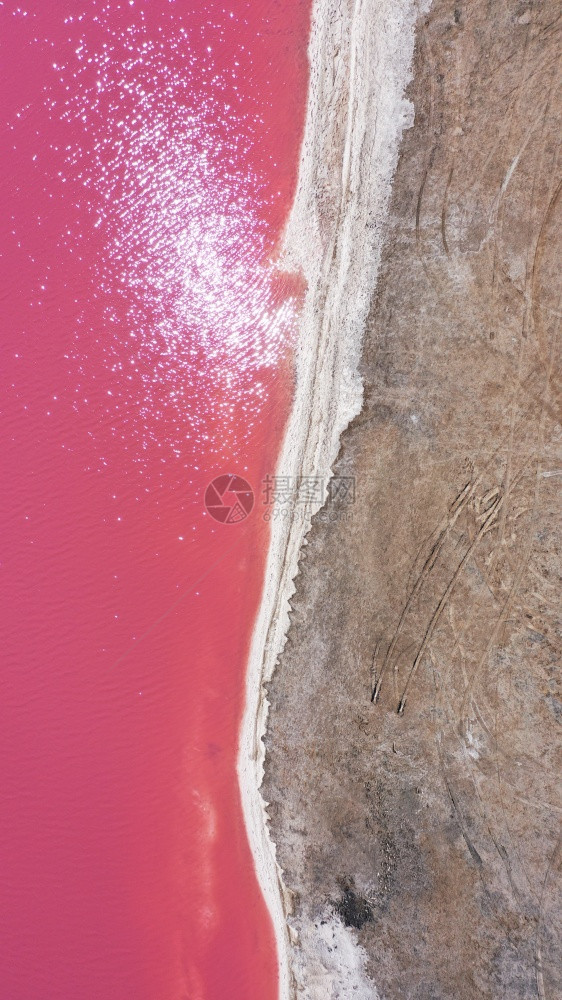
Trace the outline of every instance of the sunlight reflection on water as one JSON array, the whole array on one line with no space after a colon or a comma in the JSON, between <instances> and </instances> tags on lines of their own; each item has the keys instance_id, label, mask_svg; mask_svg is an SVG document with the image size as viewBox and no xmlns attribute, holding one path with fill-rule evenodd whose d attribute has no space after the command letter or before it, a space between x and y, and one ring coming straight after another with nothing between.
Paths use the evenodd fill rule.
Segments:
<instances>
[{"instance_id":1,"label":"sunlight reflection on water","mask_svg":"<svg viewBox=\"0 0 562 1000\"><path fill-rule=\"evenodd\" d=\"M257 117L237 106L240 62L236 48L216 66L212 46L193 49L185 27L164 44L142 38L142 30L130 26L110 33L97 47L82 39L71 62L54 68L67 92L63 117L75 126L78 121L85 142L68 146L68 167L82 182L90 209L93 231L67 237L81 244L94 238L99 249L93 261L94 280L101 297L103 330L95 332L113 379L105 410L123 438L139 442L141 455L151 441L161 444L163 435L177 455L187 430L193 441L206 441L211 400L214 420L227 424L236 410L249 434L263 402L264 390L258 371L275 365L295 341L297 303L294 294L289 294L268 247L264 208L269 196L250 159Z\"/></svg>"}]
</instances>

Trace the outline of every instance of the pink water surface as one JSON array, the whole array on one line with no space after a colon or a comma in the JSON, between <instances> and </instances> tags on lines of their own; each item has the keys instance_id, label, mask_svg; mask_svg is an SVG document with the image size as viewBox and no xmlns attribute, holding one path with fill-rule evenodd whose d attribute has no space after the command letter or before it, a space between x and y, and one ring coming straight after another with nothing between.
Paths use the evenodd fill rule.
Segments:
<instances>
[{"instance_id":1,"label":"pink water surface","mask_svg":"<svg viewBox=\"0 0 562 1000\"><path fill-rule=\"evenodd\" d=\"M271 1000L277 995L277 963L271 923L257 883L242 818L235 768L247 652L261 590L268 535L259 483L274 467L293 392L291 352L302 288L296 278L278 273L274 258L295 187L307 82L308 0L184 0L21 0L0 5L2 166L0 223L3 273L0 301L2 408L0 754L0 997L5 1000ZM238 524L220 525L204 511L203 494L210 479L222 472L239 473L252 483L257 497L251 516Z\"/></svg>"}]
</instances>

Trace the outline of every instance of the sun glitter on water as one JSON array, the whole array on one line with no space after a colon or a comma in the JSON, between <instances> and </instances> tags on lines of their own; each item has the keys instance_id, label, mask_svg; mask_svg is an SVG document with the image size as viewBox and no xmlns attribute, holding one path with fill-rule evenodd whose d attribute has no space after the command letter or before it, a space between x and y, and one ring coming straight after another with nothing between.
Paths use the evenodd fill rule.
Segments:
<instances>
[{"instance_id":1,"label":"sun glitter on water","mask_svg":"<svg viewBox=\"0 0 562 1000\"><path fill-rule=\"evenodd\" d=\"M171 46L178 62L170 63L170 39L165 46L142 38L142 29L130 27L110 34L95 48L84 39L76 47L74 61L54 68L62 85L70 87L63 115L74 127L80 122L84 143L68 147L68 169L80 178L90 210L92 231L68 237L78 243L94 240L99 248L92 278L100 297L103 328L93 334L106 357L109 386L105 411L129 446L138 441L140 455L164 437L178 456L187 431L193 441L208 441L209 417L206 399L213 398L214 418L226 434L234 411L250 433L264 397L259 371L272 366L294 345L298 305L271 256L262 208L268 203L264 187L250 160L257 119L237 105L239 62L235 53L217 66L212 47L192 48L187 30L181 28Z\"/></svg>"}]
</instances>

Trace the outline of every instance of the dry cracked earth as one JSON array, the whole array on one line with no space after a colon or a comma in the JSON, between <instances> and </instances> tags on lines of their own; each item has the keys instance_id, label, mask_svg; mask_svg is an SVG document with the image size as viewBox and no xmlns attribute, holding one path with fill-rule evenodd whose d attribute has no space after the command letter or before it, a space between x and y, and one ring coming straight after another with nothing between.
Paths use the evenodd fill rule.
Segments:
<instances>
[{"instance_id":1,"label":"dry cracked earth","mask_svg":"<svg viewBox=\"0 0 562 1000\"><path fill-rule=\"evenodd\" d=\"M560 68L562 7L558 3L436 0L417 26L414 74L408 93L415 107L415 126L405 133L393 190L382 266L368 321L362 363L365 407L342 439L336 474L355 479L355 500L315 517L301 561L288 641L272 683L264 792L286 884L294 899L293 927L300 937L328 912L335 913L366 951L367 971L381 1000L511 1000L562 997L560 877L560 567L561 406L560 337ZM297 994L306 997L307 954Z\"/></svg>"}]
</instances>

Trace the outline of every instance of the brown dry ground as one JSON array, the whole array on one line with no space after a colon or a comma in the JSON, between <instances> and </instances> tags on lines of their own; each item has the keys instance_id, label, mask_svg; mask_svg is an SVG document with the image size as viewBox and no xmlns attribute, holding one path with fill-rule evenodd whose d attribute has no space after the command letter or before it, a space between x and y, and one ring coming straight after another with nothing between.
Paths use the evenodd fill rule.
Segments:
<instances>
[{"instance_id":1,"label":"brown dry ground","mask_svg":"<svg viewBox=\"0 0 562 1000\"><path fill-rule=\"evenodd\" d=\"M559 331L562 305L557 274L560 225L560 4L554 3L436 0L417 31L414 81L408 90L416 110L415 127L405 133L388 224L383 264L368 323L362 368L366 391L363 411L344 436L336 473L356 478L356 501L338 521L316 516L301 562L288 642L272 684L265 794L287 886L294 892L296 921L314 920L328 905L352 926L369 956L368 969L383 1000L489 1000L562 997L561 971L559 727L559 492L561 484Z\"/></svg>"}]
</instances>

